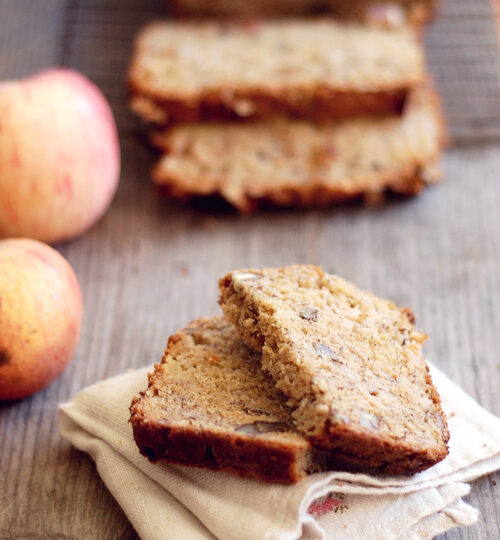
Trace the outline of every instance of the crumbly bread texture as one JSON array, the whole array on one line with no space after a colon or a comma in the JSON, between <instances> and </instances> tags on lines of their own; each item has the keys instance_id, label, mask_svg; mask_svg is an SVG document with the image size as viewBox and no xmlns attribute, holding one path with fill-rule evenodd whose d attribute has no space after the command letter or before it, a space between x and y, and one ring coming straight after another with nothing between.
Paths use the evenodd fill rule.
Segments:
<instances>
[{"instance_id":1,"label":"crumbly bread texture","mask_svg":"<svg viewBox=\"0 0 500 540\"><path fill-rule=\"evenodd\" d=\"M403 115L371 118L362 118L318 124L300 120L282 119L245 123L205 124L201 123L175 126L155 136L153 141L166 153L153 172L154 182L165 187L170 196L183 199L198 196L220 195L243 213L253 210L263 203L284 206L323 206L364 197L370 200L387 191L407 196L418 194L425 186L440 179L438 161L444 140L444 127L436 94L428 87L421 87L412 92Z\"/></svg>"},{"instance_id":2,"label":"crumbly bread texture","mask_svg":"<svg viewBox=\"0 0 500 540\"><path fill-rule=\"evenodd\" d=\"M426 22L434 16L438 0L399 0L391 1L369 0L310 0L216 0L172 0L168 3L172 13L181 16L189 16L202 17L211 16L234 17L264 17L302 15L312 15L320 13L327 13L339 17L354 18L362 21L397 25L407 21L418 24Z\"/></svg>"},{"instance_id":3,"label":"crumbly bread texture","mask_svg":"<svg viewBox=\"0 0 500 540\"><path fill-rule=\"evenodd\" d=\"M149 387L134 399L130 408L134 437L141 453L153 461L161 459L174 463L230 472L271 482L293 483L320 467L321 456L315 456L308 441L295 430L285 398L276 387L271 378L260 369L260 358L242 342L233 327L221 315L196 321L170 338L162 361L149 377Z\"/></svg>"},{"instance_id":4,"label":"crumbly bread texture","mask_svg":"<svg viewBox=\"0 0 500 540\"><path fill-rule=\"evenodd\" d=\"M262 118L284 113L310 118L343 118L367 114L385 114L401 111L409 89L421 82L424 77L424 53L417 32L409 26L397 28L374 28L352 23L342 23L329 19L292 20L236 22L167 22L151 24L139 33L129 73L132 108L146 120L161 123L169 121L193 121L201 119Z\"/></svg>"},{"instance_id":5,"label":"crumbly bread texture","mask_svg":"<svg viewBox=\"0 0 500 540\"><path fill-rule=\"evenodd\" d=\"M440 405L440 399L433 385L421 348L426 336L414 328L412 313L407 309L400 309L391 302L377 297L336 276L325 273L318 267L298 265L275 269L239 270L226 275L220 282L221 297L220 302L227 319L234 324L243 339L262 354L262 367L271 374L277 385L289 398L296 427L316 446L328 450L347 462L392 474L411 474L426 469L444 458L448 452L446 443L449 437L445 416Z\"/></svg>"}]
</instances>

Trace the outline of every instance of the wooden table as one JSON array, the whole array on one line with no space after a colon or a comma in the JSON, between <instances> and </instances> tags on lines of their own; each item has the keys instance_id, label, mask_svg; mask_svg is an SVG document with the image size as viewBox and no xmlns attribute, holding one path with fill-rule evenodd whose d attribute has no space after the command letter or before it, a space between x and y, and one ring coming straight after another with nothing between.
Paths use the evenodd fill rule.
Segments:
<instances>
[{"instance_id":1,"label":"wooden table","mask_svg":"<svg viewBox=\"0 0 500 540\"><path fill-rule=\"evenodd\" d=\"M243 218L233 214L212 215L161 200L149 182L149 170L155 158L145 141L143 129L126 109L125 73L133 35L139 25L164 13L164 0L87 0L0 0L0 78L20 77L47 66L64 64L81 70L98 83L111 102L120 130L123 170L119 190L108 213L87 235L58 247L74 267L83 289L86 307L82 338L77 356L62 377L48 389L25 401L0 406L0 538L59 538L97 539L136 538L135 532L100 479L90 458L71 447L58 433L56 404L69 398L85 385L159 359L168 335L196 317L217 312L217 277L236 267L314 262L415 310L419 325L430 334L425 353L460 386L493 413L500 415L500 67L491 8L486 0L449 0L428 37L429 58L442 92L454 145L444 157L446 181L415 199L371 208L345 207L322 211L269 212ZM470 529L450 532L443 539L500 539L500 494L498 473L476 481L467 500L482 511L479 522Z\"/></svg>"}]
</instances>

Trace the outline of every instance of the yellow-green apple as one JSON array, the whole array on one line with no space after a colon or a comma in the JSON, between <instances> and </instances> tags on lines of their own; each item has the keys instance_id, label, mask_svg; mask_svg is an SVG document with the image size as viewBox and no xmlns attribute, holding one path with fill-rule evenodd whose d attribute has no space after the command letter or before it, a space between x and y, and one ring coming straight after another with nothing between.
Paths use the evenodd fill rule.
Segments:
<instances>
[{"instance_id":1,"label":"yellow-green apple","mask_svg":"<svg viewBox=\"0 0 500 540\"><path fill-rule=\"evenodd\" d=\"M46 70L24 80L0 82L0 237L29 237L51 243L71 238L80 234L100 218L109 205L117 187L120 168L120 153L116 127L109 105L100 90L84 76L72 70L58 68Z\"/></svg>"},{"instance_id":2,"label":"yellow-green apple","mask_svg":"<svg viewBox=\"0 0 500 540\"><path fill-rule=\"evenodd\" d=\"M69 263L56 251L48 245L29 239L8 239L0 241L0 400L10 400L26 397L46 387L61 374L73 356L79 339L83 309L81 290L77 279Z\"/></svg>"}]
</instances>

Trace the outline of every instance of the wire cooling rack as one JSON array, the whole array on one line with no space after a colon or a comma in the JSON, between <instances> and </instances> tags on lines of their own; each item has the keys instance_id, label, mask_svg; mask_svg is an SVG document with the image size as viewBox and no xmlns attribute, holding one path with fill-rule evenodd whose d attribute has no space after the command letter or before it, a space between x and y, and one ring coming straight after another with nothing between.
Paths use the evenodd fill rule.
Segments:
<instances>
[{"instance_id":1,"label":"wire cooling rack","mask_svg":"<svg viewBox=\"0 0 500 540\"><path fill-rule=\"evenodd\" d=\"M450 0L442 0L438 16L426 33L426 43L429 64L440 91L452 141L465 143L486 139L500 139L500 52L497 34L496 0ZM62 20L58 21L60 49L60 57L56 61L84 72L100 86L112 103L122 134L132 133L137 127L137 120L127 111L126 70L132 48L133 38L140 25L157 18L166 16L166 0L65 0Z\"/></svg>"},{"instance_id":2,"label":"wire cooling rack","mask_svg":"<svg viewBox=\"0 0 500 540\"><path fill-rule=\"evenodd\" d=\"M481 139L495 139L500 137L500 50L497 34L498 24L496 0L448 0L444 0L435 23L428 30L426 42L430 70L434 75L441 93L444 108L452 140L465 142Z\"/></svg>"}]
</instances>

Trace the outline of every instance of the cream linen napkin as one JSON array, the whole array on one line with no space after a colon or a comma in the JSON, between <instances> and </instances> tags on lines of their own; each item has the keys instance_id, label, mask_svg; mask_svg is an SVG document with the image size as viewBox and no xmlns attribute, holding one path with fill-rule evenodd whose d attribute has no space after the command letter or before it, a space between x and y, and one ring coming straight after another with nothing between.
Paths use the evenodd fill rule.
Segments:
<instances>
[{"instance_id":1,"label":"cream linen napkin","mask_svg":"<svg viewBox=\"0 0 500 540\"><path fill-rule=\"evenodd\" d=\"M102 478L127 515L140 536L145 540L192 540L218 538L222 540L357 539L429 539L453 527L471 525L477 518L477 511L461 499L471 489L466 482L500 468L500 419L487 412L436 369L431 367L433 380L442 398L444 411L448 415L450 431L449 456L435 467L409 478L378 476L341 472L317 473L293 486L272 485L227 474L162 463L152 464L140 455L133 440L128 410L132 397L147 386L147 368L126 373L84 389L70 402L60 405L60 430L75 446L91 455Z\"/></svg>"}]
</instances>

